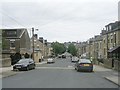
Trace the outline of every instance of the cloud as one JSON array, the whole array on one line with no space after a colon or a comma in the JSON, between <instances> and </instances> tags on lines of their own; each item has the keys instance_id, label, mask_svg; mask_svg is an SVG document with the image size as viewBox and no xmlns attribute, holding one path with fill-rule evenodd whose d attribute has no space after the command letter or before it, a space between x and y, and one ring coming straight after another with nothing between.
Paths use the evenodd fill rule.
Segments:
<instances>
[{"instance_id":1,"label":"cloud","mask_svg":"<svg viewBox=\"0 0 120 90\"><path fill-rule=\"evenodd\" d=\"M118 10L117 3L118 5L117 0L109 0L104 1L98 0L92 0L91 2L87 0L83 1L85 0L38 0L32 1L32 0L25 2L18 2L13 0L13 2L5 2L5 0L2 4L2 10L0 10L1 13L2 11L2 22L5 28L6 26L11 27L24 27L24 26L28 28L32 27L39 28L39 33L38 31L39 36L42 36L49 40L49 41L56 40L64 42L65 41L70 41L70 40L74 41L78 40L82 41L94 36L94 35L99 34L101 30L105 25L110 23L116 21L118 16L117 15L117 8Z\"/></svg>"}]
</instances>

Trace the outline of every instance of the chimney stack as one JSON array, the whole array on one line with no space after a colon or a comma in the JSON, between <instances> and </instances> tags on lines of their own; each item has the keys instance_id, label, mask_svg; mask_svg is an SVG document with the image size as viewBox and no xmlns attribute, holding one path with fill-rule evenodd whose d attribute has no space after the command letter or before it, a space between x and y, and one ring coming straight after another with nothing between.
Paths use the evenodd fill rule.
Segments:
<instances>
[{"instance_id":1,"label":"chimney stack","mask_svg":"<svg viewBox=\"0 0 120 90\"><path fill-rule=\"evenodd\" d=\"M37 40L38 39L38 35L36 34L34 34L34 36Z\"/></svg>"},{"instance_id":2,"label":"chimney stack","mask_svg":"<svg viewBox=\"0 0 120 90\"><path fill-rule=\"evenodd\" d=\"M43 37L39 37L39 40L42 44L43 42Z\"/></svg>"}]
</instances>

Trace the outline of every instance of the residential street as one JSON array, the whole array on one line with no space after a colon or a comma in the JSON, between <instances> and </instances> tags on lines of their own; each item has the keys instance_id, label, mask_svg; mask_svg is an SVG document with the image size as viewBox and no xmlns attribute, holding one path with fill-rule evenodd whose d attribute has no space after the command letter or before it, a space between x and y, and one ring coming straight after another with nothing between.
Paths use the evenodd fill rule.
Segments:
<instances>
[{"instance_id":1,"label":"residential street","mask_svg":"<svg viewBox=\"0 0 120 90\"><path fill-rule=\"evenodd\" d=\"M78 72L74 70L74 63L72 63L70 62L70 58L66 58L68 59L55 59L55 63L51 64L46 64L38 65L40 66L35 68L37 69L28 71L22 71L16 75L9 77L3 78L2 83L3 88L117 88L119 87L115 84L111 82L110 82L103 77L112 74L113 72L109 69L103 69L98 66L95 65L94 68L94 72L91 73L87 72ZM117 74L118 73L113 73L115 74Z\"/></svg>"},{"instance_id":2,"label":"residential street","mask_svg":"<svg viewBox=\"0 0 120 90\"><path fill-rule=\"evenodd\" d=\"M92 89L96 89L100 90L104 89L108 89L120 90L120 28L120 0L103 0L101 3L101 0L66 0L22 0L11 0L0 0L1 4L1 9L0 14L2 18L1 20L2 22L0 32L0 89L24 89L47 89L52 88L59 89L80 89L84 88L85 90Z\"/></svg>"}]
</instances>

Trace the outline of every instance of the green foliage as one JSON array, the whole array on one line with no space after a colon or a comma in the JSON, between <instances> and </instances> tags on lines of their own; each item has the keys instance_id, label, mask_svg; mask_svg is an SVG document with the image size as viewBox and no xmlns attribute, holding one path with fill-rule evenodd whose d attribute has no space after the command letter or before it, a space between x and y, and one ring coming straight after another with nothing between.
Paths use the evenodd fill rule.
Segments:
<instances>
[{"instance_id":1,"label":"green foliage","mask_svg":"<svg viewBox=\"0 0 120 90\"><path fill-rule=\"evenodd\" d=\"M61 54L65 52L66 50L66 48L64 44L57 42L53 42L52 45L53 51L56 56L59 54Z\"/></svg>"},{"instance_id":2,"label":"green foliage","mask_svg":"<svg viewBox=\"0 0 120 90\"><path fill-rule=\"evenodd\" d=\"M68 50L66 50L74 56L77 56L77 50L75 46L73 45L75 44L71 44L68 46Z\"/></svg>"}]
</instances>

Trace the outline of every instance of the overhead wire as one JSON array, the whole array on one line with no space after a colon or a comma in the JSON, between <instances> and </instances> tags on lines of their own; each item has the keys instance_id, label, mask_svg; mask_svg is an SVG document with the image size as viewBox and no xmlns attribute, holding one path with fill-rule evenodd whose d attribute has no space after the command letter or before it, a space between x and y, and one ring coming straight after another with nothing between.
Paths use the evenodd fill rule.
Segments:
<instances>
[{"instance_id":1,"label":"overhead wire","mask_svg":"<svg viewBox=\"0 0 120 90\"><path fill-rule=\"evenodd\" d=\"M40 25L40 27L43 26L45 26L58 21L72 13L72 12L76 10L74 9L69 12L65 14L57 19L53 21L50 21L47 23Z\"/></svg>"},{"instance_id":2,"label":"overhead wire","mask_svg":"<svg viewBox=\"0 0 120 90\"><path fill-rule=\"evenodd\" d=\"M20 22L15 19L15 17L11 16L10 17L10 13L8 16L8 12L7 14L4 9L4 12L2 8L0 13L3 15L3 14L13 21L17 24L23 27L24 27L26 26L20 23Z\"/></svg>"},{"instance_id":3,"label":"overhead wire","mask_svg":"<svg viewBox=\"0 0 120 90\"><path fill-rule=\"evenodd\" d=\"M8 15L8 11L7 14L5 9L2 9L0 13L3 14L9 18L17 24L23 27L28 28L24 26L26 25L21 24L17 19L16 21L16 18L12 16L11 17L9 13ZM66 13L57 19L53 21L48 21L50 22L40 25L39 26L40 29L42 27L50 24L58 21L67 16L72 12L76 9L74 9L70 11L71 12ZM5 26L7 26L6 24Z\"/></svg>"}]
</instances>

